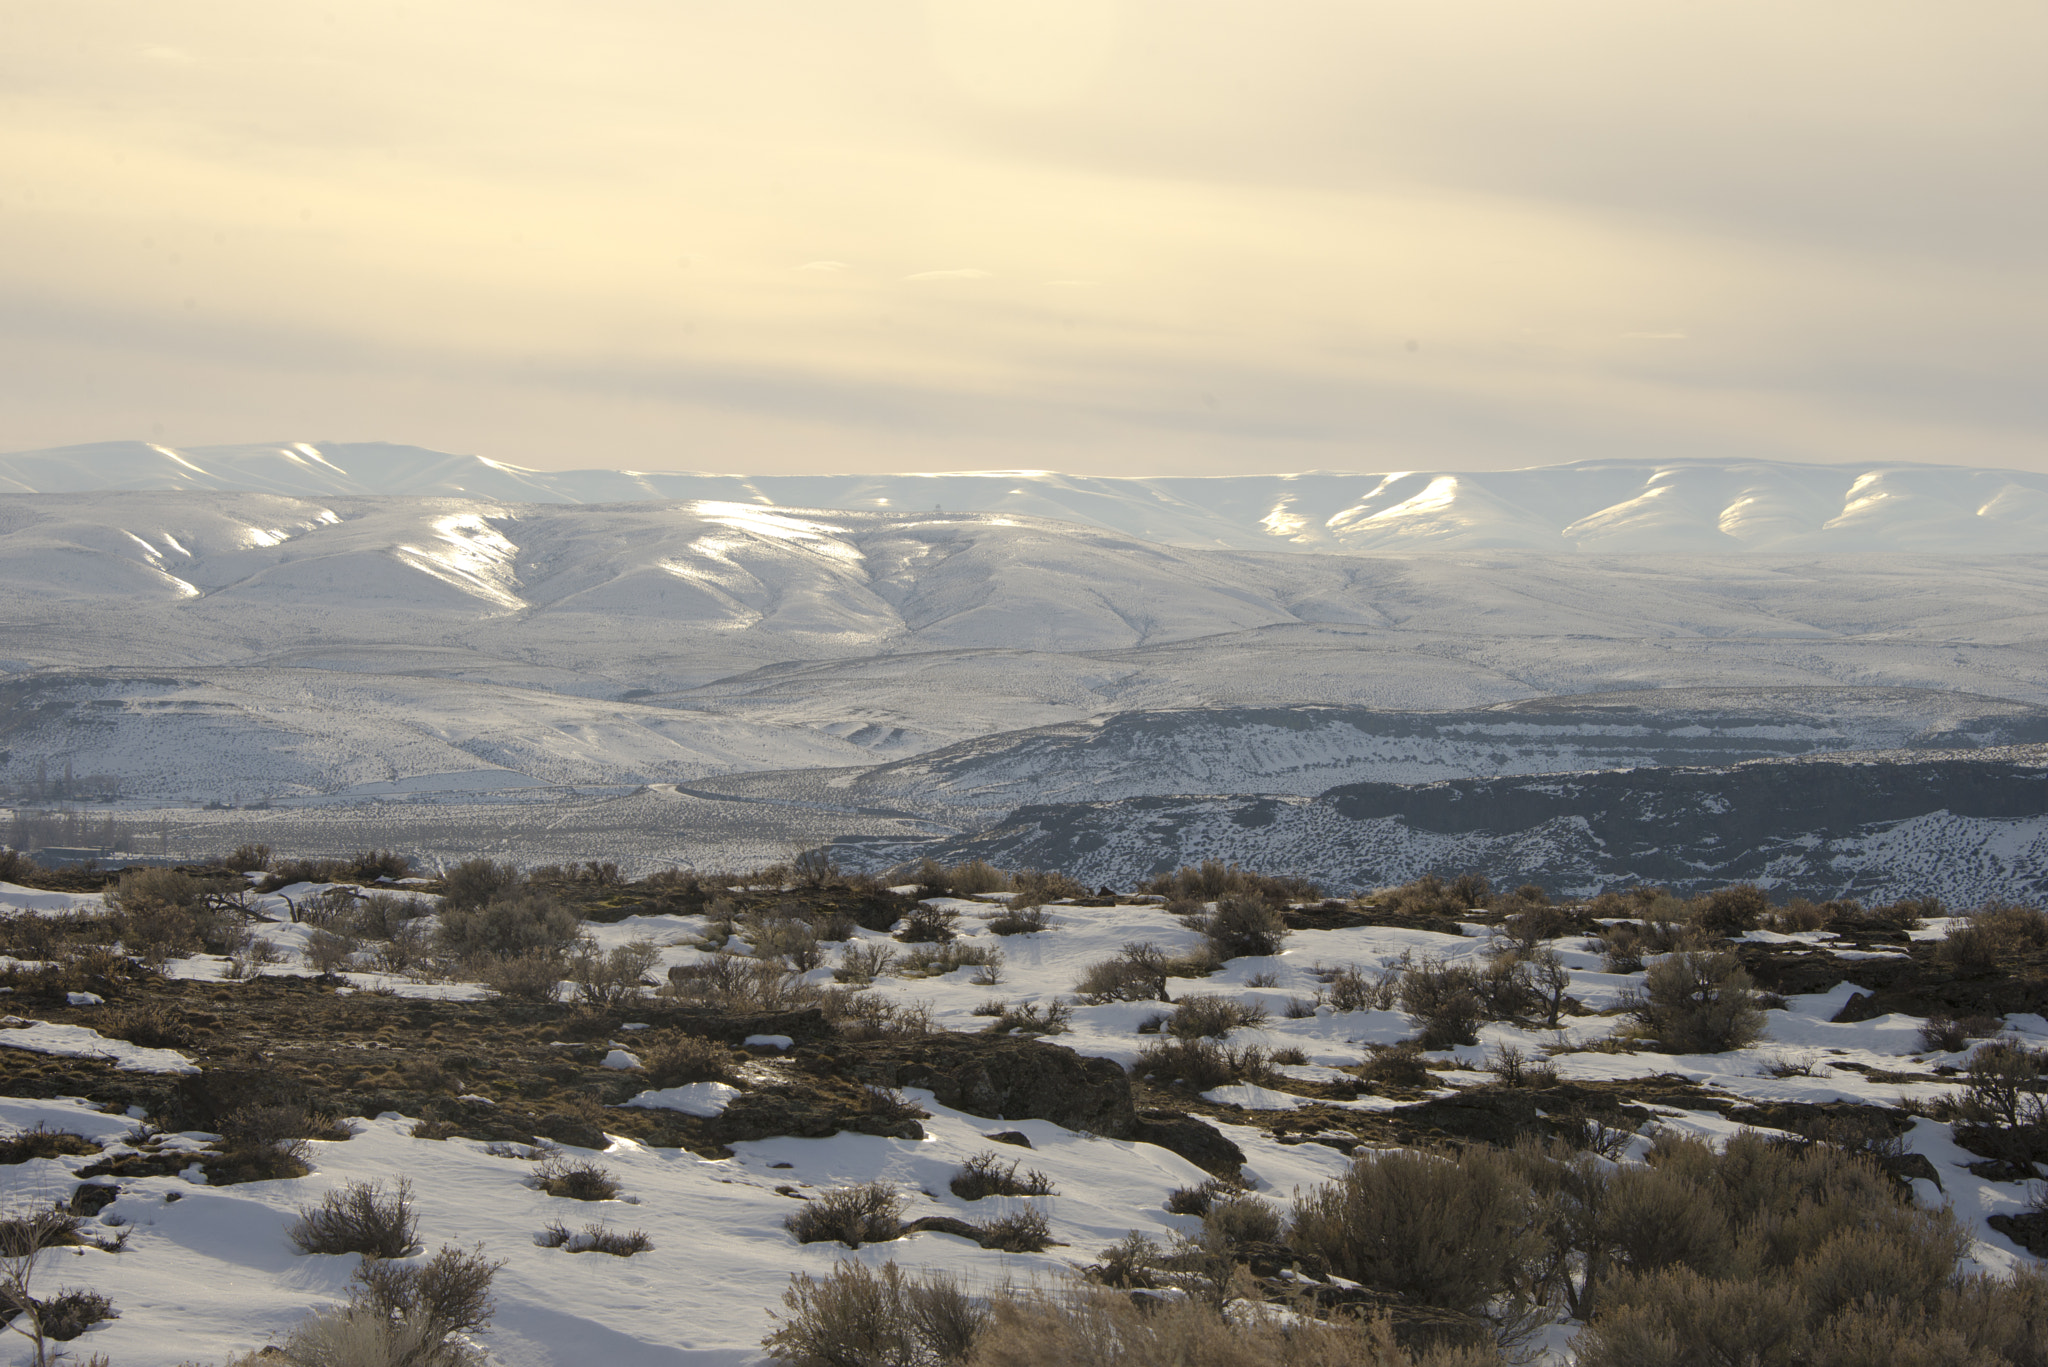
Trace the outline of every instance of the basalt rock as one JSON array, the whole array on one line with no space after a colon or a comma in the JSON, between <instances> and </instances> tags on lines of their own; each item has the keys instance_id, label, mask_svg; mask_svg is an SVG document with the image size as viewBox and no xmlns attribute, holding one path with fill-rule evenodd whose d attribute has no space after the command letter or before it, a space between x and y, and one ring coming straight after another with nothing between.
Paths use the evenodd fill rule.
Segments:
<instances>
[{"instance_id":1,"label":"basalt rock","mask_svg":"<svg viewBox=\"0 0 2048 1367\"><path fill-rule=\"evenodd\" d=\"M1126 1137L1165 1148L1214 1176L1236 1178L1246 1160L1243 1151L1209 1123L1176 1111L1148 1110L1140 1115Z\"/></svg>"}]
</instances>

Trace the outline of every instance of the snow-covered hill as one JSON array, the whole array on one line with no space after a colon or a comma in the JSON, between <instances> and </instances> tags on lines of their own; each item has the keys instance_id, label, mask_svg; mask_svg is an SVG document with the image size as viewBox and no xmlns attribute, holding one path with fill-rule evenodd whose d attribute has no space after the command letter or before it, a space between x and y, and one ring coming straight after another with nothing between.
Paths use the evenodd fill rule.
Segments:
<instances>
[{"instance_id":1,"label":"snow-covered hill","mask_svg":"<svg viewBox=\"0 0 2048 1367\"><path fill-rule=\"evenodd\" d=\"M528 503L702 502L869 511L971 510L1071 522L1175 546L1351 552L1513 548L1556 552L1885 551L1973 554L2034 550L2048 538L2048 475L1939 465L1824 465L1745 461L1590 461L1512 471L1315 472L1253 476L1114 478L1031 471L822 476L744 476L628 469L528 470L481 458L381 443L282 443L180 449L138 442L110 442L0 455L0 491L65 493L134 490L260 492L307 499L396 495Z\"/></svg>"},{"instance_id":2,"label":"snow-covered hill","mask_svg":"<svg viewBox=\"0 0 2048 1367\"><path fill-rule=\"evenodd\" d=\"M1530 881L1573 896L1646 882L1689 892L1752 879L1785 895L1884 899L1938 897L1957 905L2048 896L2048 747L1759 761L1723 768L1668 768L1453 780L1421 785L1363 783L1337 787L1318 797L1140 797L1111 802L1028 806L972 837L924 841L843 841L842 858L874 868L929 854L944 859L980 857L1007 868L1058 868L1091 883L1128 887L1143 878L1209 857L1303 874L1341 891L1391 885L1426 874L1481 872L1506 887Z\"/></svg>"},{"instance_id":3,"label":"snow-covered hill","mask_svg":"<svg viewBox=\"0 0 2048 1367\"><path fill-rule=\"evenodd\" d=\"M1347 783L1418 784L1446 779L1662 766L1724 765L1748 760L1855 750L1953 748L2048 742L2048 709L1957 693L1896 689L1664 689L1540 699L1445 713L1331 707L1182 709L1126 712L1086 721L983 737L864 770L745 775L704 783L702 789L739 796L886 808L977 826L1026 804L1093 802L1157 794L1313 795Z\"/></svg>"},{"instance_id":4,"label":"snow-covered hill","mask_svg":"<svg viewBox=\"0 0 2048 1367\"><path fill-rule=\"evenodd\" d=\"M1311 792L1332 784L1898 745L2014 705L2048 705L2048 556L1622 556L1501 551L1400 555L1303 555L1165 546L1086 526L994 513L788 511L737 503L578 505L441 497L309 499L272 493L0 494L0 663L11 698L0 720L0 786L18 786L33 772L123 773L128 795L192 801L330 791L484 771L466 787L692 781L719 773L860 766L971 744L824 799L906 806L908 788L983 817L1030 801L1212 791ZM1644 706L1671 715L1581 743L1577 720L1189 722L1188 710L1355 709L1459 713L1565 694L1703 689L1766 689L1763 713L1662 693ZM1870 703L1886 688L1979 695L1951 702ZM1693 724L1735 728L1727 754L1676 733ZM1095 728L1118 713L1176 714ZM1420 747L1403 730L1450 727Z\"/></svg>"}]
</instances>

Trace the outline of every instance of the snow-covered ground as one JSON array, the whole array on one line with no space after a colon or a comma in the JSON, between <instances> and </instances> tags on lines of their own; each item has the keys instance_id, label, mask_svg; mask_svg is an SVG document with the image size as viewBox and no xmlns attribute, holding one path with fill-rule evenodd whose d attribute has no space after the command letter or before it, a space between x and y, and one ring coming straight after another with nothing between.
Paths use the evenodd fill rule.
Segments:
<instances>
[{"instance_id":1,"label":"snow-covered ground","mask_svg":"<svg viewBox=\"0 0 2048 1367\"><path fill-rule=\"evenodd\" d=\"M155 1367L253 1349L316 1307L343 1301L355 1258L297 1255L284 1234L299 1207L348 1180L413 1180L426 1246L476 1244L508 1262L496 1283L501 1308L483 1343L507 1367L586 1363L751 1363L790 1272L826 1273L837 1258L949 1269L979 1286L1060 1274L1134 1229L1162 1237L1200 1223L1162 1210L1165 1195L1206 1175L1166 1150L1022 1120L995 1125L912 1092L931 1114L922 1141L854 1135L741 1143L722 1161L615 1138L598 1158L624 1182L625 1199L588 1206L547 1197L522 1182L531 1166L472 1141L414 1139L406 1116L354 1117L351 1139L314 1143L311 1176L212 1189L181 1175L130 1180L101 1221L132 1231L125 1252L85 1250L57 1261L54 1279L109 1294L122 1314L73 1345L129 1367ZM1613 1030L1614 1017L1575 1016L1558 1032L1487 1024L1479 1044L1438 1053L1440 1093L1479 1083L1493 1051L1509 1045L1551 1060L1565 1079L1620 1081L1676 1076L1730 1099L1890 1104L1933 1099L1953 1085L1924 1078L1962 1055L1925 1052L1915 1019L1892 1015L1850 1024L1831 1020L1856 990L1852 980L1769 1013L1768 1036L1747 1050L1705 1056L1570 1051ZM1248 1155L1244 1176L1274 1202L1344 1171L1346 1155L1321 1143L1279 1144L1248 1113L1303 1105L1292 1086L1327 1078L1414 1029L1400 1012L1318 1009L1290 1020L1288 1003L1313 997L1325 968L1383 966L1403 954L1476 960L1490 948L1480 926L1458 935L1382 927L1295 932L1277 957L1235 959L1211 979L1170 981L1174 997L1217 992L1268 1006L1272 1018L1231 1041L1302 1050L1307 1059L1264 1085L1219 1089L1220 1129ZM1026 1161L1050 1175L1059 1194L1036 1199L1059 1245L1041 1254L1005 1255L929 1232L851 1253L835 1244L797 1245L781 1225L801 1195L873 1179L900 1190L914 1215L986 1216L1025 1197L966 1204L947 1192L947 1179L993 1128L1021 1130L1033 1144ZM904 1004L925 1004L943 1029L979 1030L986 1001L1045 1005L1067 999L1083 968L1137 939L1180 951L1196 936L1157 905L1053 908L1051 929L1038 934L995 937L983 923L1001 908L985 900L939 899L959 914L964 944L1001 950L1000 982L976 986L971 968L934 978L880 977L873 990ZM2025 1207L2021 1187L1973 1177L1944 1125L1918 1119L1904 1140L1941 1178L1914 1184L1921 1201L1949 1205L1975 1238L1974 1264L2001 1271L2027 1258L1985 1221ZM1077 1005L1061 1045L1128 1064L1151 1037L1137 1033L1154 1004ZM118 1145L134 1121L69 1102L0 1099L0 1134L43 1124ZM650 938L662 946L660 968L703 959L701 917L645 916L587 928L602 947ZM537 1246L533 1237L557 1219L579 1227L591 1220L652 1236L654 1250L625 1259ZM1581 936L1554 942L1572 976L1572 993L1595 1011L1615 1005L1630 979L1607 972ZM39 1159L0 1172L8 1198L62 1197L83 1158ZM1722 1141L1737 1127L1716 1112L1655 1104L1656 1124ZM0 909L58 914L87 902L0 885ZM405 995L473 994L475 988L360 975L357 987L388 986ZM2006 1031L2035 1045L2048 1044L2048 1020L2025 1014L2006 1019ZM169 971L220 983L219 959L175 961ZM1827 949L1831 936L1756 934L1755 938ZM267 933L292 953L305 928L279 924ZM610 1064L631 1068L632 1034L622 1031ZM74 1026L63 1038L87 1054L92 1031ZM25 1048L57 1041L50 1026L38 1026ZM1346 1105L1382 1110L1391 1103L1368 1095ZM687 1107L717 1106L719 1098L691 1092ZM876 932L857 939L899 948Z\"/></svg>"}]
</instances>

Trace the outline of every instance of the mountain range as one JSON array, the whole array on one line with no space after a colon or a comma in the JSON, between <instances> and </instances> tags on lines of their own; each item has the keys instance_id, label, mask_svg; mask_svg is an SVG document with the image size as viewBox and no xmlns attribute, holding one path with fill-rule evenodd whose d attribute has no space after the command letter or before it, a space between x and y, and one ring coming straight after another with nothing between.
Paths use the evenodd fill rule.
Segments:
<instances>
[{"instance_id":1,"label":"mountain range","mask_svg":"<svg viewBox=\"0 0 2048 1367\"><path fill-rule=\"evenodd\" d=\"M126 440L0 455L0 492L53 493L166 490L276 494L301 499L359 496L429 497L532 504L703 503L876 512L968 511L1014 515L1091 526L1169 546L1367 553L1431 549L1642 552L1817 551L2025 552L2048 541L2048 475L1937 464L1829 465L1750 461L1591 461L1507 471L1312 472L1246 476L1117 478L1032 470L922 474L751 476L612 468L546 471L389 443L299 442L181 448Z\"/></svg>"},{"instance_id":2,"label":"mountain range","mask_svg":"<svg viewBox=\"0 0 2048 1367\"><path fill-rule=\"evenodd\" d=\"M302 444L182 450L122 443L0 457L0 712L0 791L26 802L101 797L171 830L172 814L265 799L280 847L328 839L402 844L430 827L539 850L556 830L618 831L621 856L745 865L836 834L1039 860L1055 852L1124 881L1192 841L1361 883L1462 858L1496 868L1527 831L1404 834L1332 796L1369 784L1426 806L1437 783L1551 783L1545 776L1727 774L1873 752L1899 764L2016 765L2048 738L2048 480L1943 467L1585 464L1516 472L1135 480L1028 473L765 478L532 471L398 446ZM1636 824L1606 855L1580 852L1554 868L1577 885L1620 876L1620 856L1662 868ZM1693 852L1659 877L1777 876L1791 864ZM1866 838L1839 802L1827 828L1786 827L1814 849ZM1677 828L1706 830L1719 777L1668 809ZM2026 857L1963 882L2029 888ZM1931 844L1889 842L1886 869ZM1952 774L1920 795L1960 791Z\"/></svg>"}]
</instances>

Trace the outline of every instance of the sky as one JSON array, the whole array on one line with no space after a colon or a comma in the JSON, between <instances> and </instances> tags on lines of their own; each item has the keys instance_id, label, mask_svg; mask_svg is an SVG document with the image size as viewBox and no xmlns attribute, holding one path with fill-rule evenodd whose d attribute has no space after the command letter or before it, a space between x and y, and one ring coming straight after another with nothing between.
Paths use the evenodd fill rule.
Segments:
<instances>
[{"instance_id":1,"label":"sky","mask_svg":"<svg viewBox=\"0 0 2048 1367\"><path fill-rule=\"evenodd\" d=\"M0 451L127 438L173 443L387 439L551 469L598 466L768 473L1040 467L1096 475L1515 467L1593 457L1925 461L2048 470L2048 9L2035 1L1491 0L487 0L0 0Z\"/></svg>"}]
</instances>

